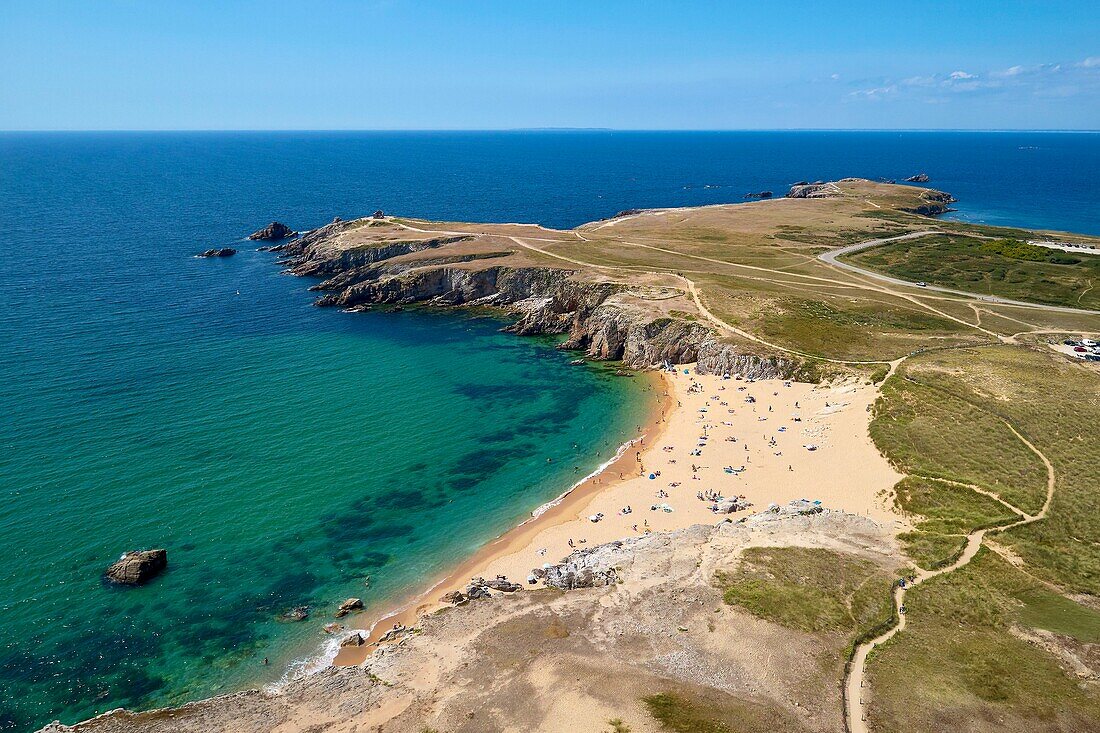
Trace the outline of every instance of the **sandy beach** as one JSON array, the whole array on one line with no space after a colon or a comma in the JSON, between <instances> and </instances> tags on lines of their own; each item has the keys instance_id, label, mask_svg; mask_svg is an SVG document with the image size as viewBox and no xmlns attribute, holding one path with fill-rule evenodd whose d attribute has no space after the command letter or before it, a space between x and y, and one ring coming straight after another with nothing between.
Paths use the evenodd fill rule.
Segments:
<instances>
[{"instance_id":1,"label":"sandy beach","mask_svg":"<svg viewBox=\"0 0 1100 733\"><path fill-rule=\"evenodd\" d=\"M824 386L778 380L752 381L698 374L688 365L657 375L663 385L661 407L620 457L551 507L490 543L452 572L382 618L368 613L349 619L355 627L372 629L366 646L342 648L334 663L339 666L362 663L381 635L395 624L412 625L421 616L445 605L438 599L451 590L464 590L471 577L503 575L527 588L531 570L559 560L578 549L650 532L662 532L739 517L796 499L819 501L826 507L866 516L898 532L908 527L893 508L892 487L901 477L878 452L867 433L871 407L878 393L874 386L852 380ZM741 499L752 506L728 514L715 512L716 499Z\"/></svg>"}]
</instances>

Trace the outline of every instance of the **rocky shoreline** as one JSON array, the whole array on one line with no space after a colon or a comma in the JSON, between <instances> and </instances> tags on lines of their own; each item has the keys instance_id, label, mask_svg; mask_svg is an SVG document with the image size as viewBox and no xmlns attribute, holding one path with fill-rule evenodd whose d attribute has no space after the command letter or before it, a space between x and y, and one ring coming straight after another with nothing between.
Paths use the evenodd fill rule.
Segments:
<instances>
[{"instance_id":1,"label":"rocky shoreline","mask_svg":"<svg viewBox=\"0 0 1100 733\"><path fill-rule=\"evenodd\" d=\"M379 246L347 250L331 246L342 234L363 224L360 220L334 222L273 248L290 274L325 278L310 289L323 292L317 306L359 309L377 305L420 304L449 307L473 306L498 308L517 319L503 330L520 335L568 335L559 348L583 351L589 360L621 360L628 368L643 369L669 364L696 363L700 373L734 373L753 379L794 378L807 373L807 363L797 359L747 352L721 340L711 328L685 318L657 317L625 298L629 285L578 278L576 269L491 265L477 268L474 256L457 256L390 262L405 255L437 249L468 239L461 235L393 242Z\"/></svg>"}]
</instances>

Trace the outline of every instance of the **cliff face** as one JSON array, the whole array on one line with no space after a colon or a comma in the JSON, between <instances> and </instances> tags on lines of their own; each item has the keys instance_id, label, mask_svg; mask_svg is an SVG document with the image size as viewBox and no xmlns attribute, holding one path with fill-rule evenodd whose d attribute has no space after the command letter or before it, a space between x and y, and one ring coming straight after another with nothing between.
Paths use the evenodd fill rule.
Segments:
<instances>
[{"instance_id":1,"label":"cliff face","mask_svg":"<svg viewBox=\"0 0 1100 733\"><path fill-rule=\"evenodd\" d=\"M799 361L743 353L732 345L720 342L711 328L686 319L661 316L631 295L629 286L616 283L578 279L574 270L546 267L506 266L499 257L481 264L477 255L394 261L397 257L464 241L462 236L392 242L366 247L340 248L335 240L356 222L335 222L278 248L291 274L326 277L312 289L324 292L316 305L356 308L379 304L422 303L443 306L494 306L516 315L518 319L504 330L521 335L568 334L561 348L583 350L591 360L621 360L631 368L697 362L699 372L740 374L752 378L788 378L798 374L804 365Z\"/></svg>"}]
</instances>

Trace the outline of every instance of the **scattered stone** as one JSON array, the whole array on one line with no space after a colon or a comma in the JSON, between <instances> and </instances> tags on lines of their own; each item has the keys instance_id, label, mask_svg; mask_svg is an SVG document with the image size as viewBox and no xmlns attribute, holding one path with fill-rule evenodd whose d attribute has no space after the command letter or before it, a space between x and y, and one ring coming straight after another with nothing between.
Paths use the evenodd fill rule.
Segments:
<instances>
[{"instance_id":1,"label":"scattered stone","mask_svg":"<svg viewBox=\"0 0 1100 733\"><path fill-rule=\"evenodd\" d=\"M341 640L340 647L355 647L362 646L365 642L365 640L361 633L356 632Z\"/></svg>"},{"instance_id":2,"label":"scattered stone","mask_svg":"<svg viewBox=\"0 0 1100 733\"><path fill-rule=\"evenodd\" d=\"M113 582L125 585L142 585L165 570L167 565L167 554L166 549L145 550L126 552L115 562L108 567L105 573L106 578Z\"/></svg>"},{"instance_id":3,"label":"scattered stone","mask_svg":"<svg viewBox=\"0 0 1100 733\"><path fill-rule=\"evenodd\" d=\"M254 232L248 236L248 240L277 241L294 236L298 233L276 220L263 228Z\"/></svg>"},{"instance_id":4,"label":"scattered stone","mask_svg":"<svg viewBox=\"0 0 1100 733\"><path fill-rule=\"evenodd\" d=\"M930 177L926 174L922 172L915 175L909 177L905 179L907 182L918 183L926 183L930 181Z\"/></svg>"},{"instance_id":5,"label":"scattered stone","mask_svg":"<svg viewBox=\"0 0 1100 733\"><path fill-rule=\"evenodd\" d=\"M218 249L209 249L196 256L202 258L210 258L229 257L236 254L238 250L231 248L222 248Z\"/></svg>"}]
</instances>

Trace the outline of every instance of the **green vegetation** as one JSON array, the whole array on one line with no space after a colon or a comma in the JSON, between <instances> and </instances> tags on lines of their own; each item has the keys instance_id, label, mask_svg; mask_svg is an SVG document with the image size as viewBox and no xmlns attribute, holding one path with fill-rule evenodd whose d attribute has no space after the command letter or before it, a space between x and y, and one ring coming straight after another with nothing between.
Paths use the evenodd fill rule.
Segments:
<instances>
[{"instance_id":1,"label":"green vegetation","mask_svg":"<svg viewBox=\"0 0 1100 733\"><path fill-rule=\"evenodd\" d=\"M964 486L959 486L939 480L911 476L904 479L895 487L898 506L906 513L920 517L915 530L899 536L908 555L922 568L932 570L949 564L955 560L966 544L965 535L976 529L1001 525L1017 520L1019 516L1000 503L989 497Z\"/></svg>"},{"instance_id":2,"label":"green vegetation","mask_svg":"<svg viewBox=\"0 0 1100 733\"><path fill-rule=\"evenodd\" d=\"M996 730L1021 730L1029 724L1039 724L1042 730L1095 730L1095 721L1100 719L1100 701L1060 668L1054 656L1011 633L1014 626L1070 631L1067 645L1093 638L1100 626L1100 614L1059 596L1016 570L993 552L984 550L965 568L922 584L907 595L907 630L873 653L869 673L874 694L870 697L868 717L873 731L962 730L979 720L997 721Z\"/></svg>"},{"instance_id":3,"label":"green vegetation","mask_svg":"<svg viewBox=\"0 0 1100 733\"><path fill-rule=\"evenodd\" d=\"M734 733L725 724L704 712L683 697L669 693L661 693L644 697L643 701L651 714L665 729L682 733Z\"/></svg>"},{"instance_id":4,"label":"green vegetation","mask_svg":"<svg viewBox=\"0 0 1100 733\"><path fill-rule=\"evenodd\" d=\"M898 536L907 555L920 567L927 570L933 570L951 564L965 548L966 538L960 535L952 535L921 531L904 532Z\"/></svg>"},{"instance_id":5,"label":"green vegetation","mask_svg":"<svg viewBox=\"0 0 1100 733\"><path fill-rule=\"evenodd\" d=\"M1016 438L999 417L947 391L913 380L907 368L885 384L870 427L870 434L879 448L902 472L976 485L997 494L1014 506L1031 513L1038 511L1046 496L1046 471L1040 460Z\"/></svg>"},{"instance_id":6,"label":"green vegetation","mask_svg":"<svg viewBox=\"0 0 1100 733\"><path fill-rule=\"evenodd\" d=\"M619 718L615 718L607 721L611 728L610 733L631 733L631 726L627 725Z\"/></svg>"},{"instance_id":7,"label":"green vegetation","mask_svg":"<svg viewBox=\"0 0 1100 733\"><path fill-rule=\"evenodd\" d=\"M890 614L891 579L870 561L826 549L788 548L750 548L745 551L741 565L735 573L719 573L716 578L726 603L739 606L754 615L790 628L808 632L836 632L857 633L875 625Z\"/></svg>"},{"instance_id":8,"label":"green vegetation","mask_svg":"<svg viewBox=\"0 0 1100 733\"><path fill-rule=\"evenodd\" d=\"M784 733L805 730L800 724L781 711L773 707L725 696L715 700L705 699L686 692L666 691L641 698L649 713L660 725L662 729L679 733Z\"/></svg>"},{"instance_id":9,"label":"green vegetation","mask_svg":"<svg viewBox=\"0 0 1100 733\"><path fill-rule=\"evenodd\" d=\"M1025 560L1028 571L1074 592L1100 594L1100 491L1100 441L1096 438L1100 419L1100 397L1096 373L1083 365L1066 362L1046 350L1001 346L974 350L960 350L919 357L906 364L904 374L942 395L951 394L991 416L1005 417L1052 462L1056 478L1055 495L1046 520L1015 528L998 536L997 541L1009 545ZM971 447L986 454L985 462L992 463L999 439L995 434L986 434L986 439Z\"/></svg>"},{"instance_id":10,"label":"green vegetation","mask_svg":"<svg viewBox=\"0 0 1100 733\"><path fill-rule=\"evenodd\" d=\"M873 654L867 671L872 689L867 715L873 730L889 731L966 729L981 720L998 729L1095 730L1100 716L1100 699L1091 687L1081 686L1066 658L1095 667L1094 654L1086 645L1100 643L1100 613L1063 595L1059 590L1100 594L1100 498L1094 488L1100 483L1100 442L1095 439L1100 417L1100 397L1094 372L1056 357L1043 347L995 346L924 354L910 359L886 386L871 429L877 444L899 465L931 475L966 476L968 482L991 488L997 485L1006 500L1012 493L1033 496L1036 466L1026 460L1027 447L1004 426L1006 421L1052 461L1056 478L1054 499L1045 520L988 534L985 542L1024 562L1019 569L990 549L983 549L966 567L923 583L907 594L907 629ZM915 531L900 536L911 558L926 568L950 562L967 531L1011 521L1011 512L994 500L953 484L911 477L898 485L898 503L904 510L923 517ZM1046 634L1041 647L1025 639L1040 630Z\"/></svg>"},{"instance_id":11,"label":"green vegetation","mask_svg":"<svg viewBox=\"0 0 1100 733\"><path fill-rule=\"evenodd\" d=\"M890 243L852 254L846 258L856 265L911 281L923 281L950 288L1026 301L1085 308L1100 308L1100 290L1092 287L1100 284L1100 255L1078 255L1029 244L1020 240L1003 238L994 240L951 234L946 234Z\"/></svg>"},{"instance_id":12,"label":"green vegetation","mask_svg":"<svg viewBox=\"0 0 1100 733\"><path fill-rule=\"evenodd\" d=\"M761 318L758 330L768 339L794 348L835 358L858 359L893 359L918 347L944 343L943 337L963 336L968 330L960 324L916 308L863 301L855 304L848 299L814 300L802 298L784 298L775 302ZM722 308L719 316L736 319L736 315Z\"/></svg>"},{"instance_id":13,"label":"green vegetation","mask_svg":"<svg viewBox=\"0 0 1100 733\"><path fill-rule=\"evenodd\" d=\"M916 525L920 530L935 533L964 535L976 529L1006 524L1019 518L1017 514L992 498L967 488L942 481L907 476L896 487L898 505L903 511L925 517Z\"/></svg>"}]
</instances>

